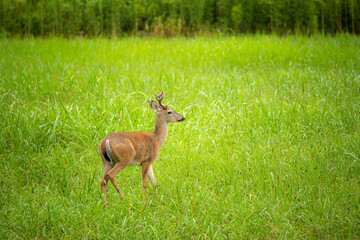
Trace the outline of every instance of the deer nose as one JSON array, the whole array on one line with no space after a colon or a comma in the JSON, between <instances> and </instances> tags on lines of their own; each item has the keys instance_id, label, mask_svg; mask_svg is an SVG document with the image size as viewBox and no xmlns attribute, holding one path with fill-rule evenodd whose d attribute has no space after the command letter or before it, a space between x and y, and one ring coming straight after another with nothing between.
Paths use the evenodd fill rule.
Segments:
<instances>
[{"instance_id":1,"label":"deer nose","mask_svg":"<svg viewBox=\"0 0 360 240\"><path fill-rule=\"evenodd\" d=\"M185 121L185 118L183 116L182 119L179 120L179 122Z\"/></svg>"}]
</instances>

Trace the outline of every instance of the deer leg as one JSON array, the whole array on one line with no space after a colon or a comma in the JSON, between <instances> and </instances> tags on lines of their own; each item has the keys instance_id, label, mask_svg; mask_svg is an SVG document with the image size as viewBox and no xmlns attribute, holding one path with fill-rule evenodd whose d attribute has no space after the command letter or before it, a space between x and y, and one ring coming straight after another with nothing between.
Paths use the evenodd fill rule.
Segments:
<instances>
[{"instance_id":1,"label":"deer leg","mask_svg":"<svg viewBox=\"0 0 360 240\"><path fill-rule=\"evenodd\" d=\"M149 171L149 178L153 186L155 196L157 197L157 193L156 188L157 184L156 186L156 181L154 176L153 171L152 165L151 164Z\"/></svg>"},{"instance_id":2,"label":"deer leg","mask_svg":"<svg viewBox=\"0 0 360 240\"><path fill-rule=\"evenodd\" d=\"M145 198L146 194L146 191L147 179L149 175L149 170L151 166L150 164L143 163L142 166L142 180L143 194Z\"/></svg>"},{"instance_id":3,"label":"deer leg","mask_svg":"<svg viewBox=\"0 0 360 240\"><path fill-rule=\"evenodd\" d=\"M120 188L115 178L117 174L127 166L127 164L123 164L122 162L116 162L114 166L111 170L107 172L107 176L110 180L118 192L122 197L126 197L125 196L123 192Z\"/></svg>"},{"instance_id":4,"label":"deer leg","mask_svg":"<svg viewBox=\"0 0 360 240\"><path fill-rule=\"evenodd\" d=\"M129 165L133 159L135 155L135 152L130 142L130 145L126 144L118 145L114 147L111 149L109 144L109 148L110 153L108 153L111 159L116 162L112 169L108 171L107 175L110 180L120 195L123 197L125 196L123 192L117 183L116 178L115 178L118 173Z\"/></svg>"},{"instance_id":5,"label":"deer leg","mask_svg":"<svg viewBox=\"0 0 360 240\"><path fill-rule=\"evenodd\" d=\"M103 194L104 208L106 208L106 192L107 186L109 179L107 175L108 171L111 170L112 166L108 163L104 159L103 155L100 153L101 158L103 163L104 169L104 175L102 180L101 183L102 192Z\"/></svg>"},{"instance_id":6,"label":"deer leg","mask_svg":"<svg viewBox=\"0 0 360 240\"><path fill-rule=\"evenodd\" d=\"M109 180L109 176L108 178L107 173L110 169L105 169L104 177L103 178L101 182L102 191L103 195L104 204L104 208L106 208L106 193L107 185Z\"/></svg>"},{"instance_id":7,"label":"deer leg","mask_svg":"<svg viewBox=\"0 0 360 240\"><path fill-rule=\"evenodd\" d=\"M155 191L156 188L156 182L153 172L152 164L149 169L149 175L148 175L151 182Z\"/></svg>"}]
</instances>

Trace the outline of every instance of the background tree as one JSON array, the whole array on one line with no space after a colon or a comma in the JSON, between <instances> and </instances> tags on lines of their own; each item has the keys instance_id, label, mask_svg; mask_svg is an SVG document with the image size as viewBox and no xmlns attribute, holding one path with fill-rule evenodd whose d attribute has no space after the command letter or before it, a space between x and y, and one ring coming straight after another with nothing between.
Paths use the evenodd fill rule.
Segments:
<instances>
[{"instance_id":1,"label":"background tree","mask_svg":"<svg viewBox=\"0 0 360 240\"><path fill-rule=\"evenodd\" d=\"M193 34L205 30L237 33L253 33L258 32L284 34L295 33L308 34L321 33L326 34L349 33L360 34L360 2L353 0L206 0L119 0L2 0L0 4L0 33L4 36L16 35L25 36L33 35L38 36L60 35L67 36L85 35L94 36L116 36L124 34L136 34L140 33L168 35Z\"/></svg>"}]
</instances>

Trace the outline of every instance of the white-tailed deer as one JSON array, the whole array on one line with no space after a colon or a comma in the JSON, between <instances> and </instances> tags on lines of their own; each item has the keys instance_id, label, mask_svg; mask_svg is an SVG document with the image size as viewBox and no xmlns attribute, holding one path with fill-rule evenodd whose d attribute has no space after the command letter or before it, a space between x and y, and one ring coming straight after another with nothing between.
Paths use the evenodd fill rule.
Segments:
<instances>
[{"instance_id":1,"label":"white-tailed deer","mask_svg":"<svg viewBox=\"0 0 360 240\"><path fill-rule=\"evenodd\" d=\"M155 129L151 132L116 132L110 134L100 141L99 146L99 151L104 167L104 176L101 182L101 185L104 198L104 206L106 209L106 190L109 179L121 196L124 197L124 194L118 185L115 177L119 172L128 166L142 166L142 184L144 197L146 193L147 178L148 176L155 190L156 187L156 183L153 172L152 165L156 159L163 144L164 144L167 137L168 129L168 122L181 122L185 120L185 118L161 103L161 102L165 94L163 91L159 96L155 95L155 97L159 104L154 101L148 101L150 108L156 111L155 124Z\"/></svg>"}]
</instances>

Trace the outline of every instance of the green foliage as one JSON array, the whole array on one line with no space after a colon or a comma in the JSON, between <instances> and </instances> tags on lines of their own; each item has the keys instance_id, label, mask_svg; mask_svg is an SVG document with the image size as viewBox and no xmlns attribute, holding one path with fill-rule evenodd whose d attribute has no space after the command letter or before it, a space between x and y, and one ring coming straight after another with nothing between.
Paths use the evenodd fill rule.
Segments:
<instances>
[{"instance_id":1,"label":"green foliage","mask_svg":"<svg viewBox=\"0 0 360 240\"><path fill-rule=\"evenodd\" d=\"M250 36L219 38L173 38L168 40L157 38L90 39L67 40L56 38L0 41L0 229L0 239L86 239L122 238L127 239L256 239L308 238L341 239L356 239L360 237L360 162L360 125L359 121L360 83L360 41L358 37L345 35L333 38L320 36L309 38L299 36L283 37L254 35ZM116 177L126 196L122 201L111 184L108 188L108 208L104 211L100 186L103 170L97 147L100 139L113 131L151 131L154 126L154 113L150 110L146 101L162 91L166 92L165 103L186 117L186 122L169 124L169 136L154 166L154 173L159 186L157 197L153 194L143 214L142 210L146 202L141 193L140 167L128 167ZM106 11L100 9L99 2L92 2L105 17ZM148 197L153 193L151 186L147 191ZM125 4L118 7L124 10L130 6Z\"/></svg>"},{"instance_id":2,"label":"green foliage","mask_svg":"<svg viewBox=\"0 0 360 240\"><path fill-rule=\"evenodd\" d=\"M231 19L234 24L234 27L236 30L240 28L239 27L242 21L243 17L243 13L242 6L239 4L232 7L231 15Z\"/></svg>"},{"instance_id":3,"label":"green foliage","mask_svg":"<svg viewBox=\"0 0 360 240\"><path fill-rule=\"evenodd\" d=\"M186 35L218 31L228 33L254 33L258 32L284 34L291 33L312 34L320 32L329 34L346 33L360 34L360 2L355 0L215 0L95 0L55 0L51 1L43 0L3 0L1 4L0 19L0 33L5 36L14 35L21 35L46 36L50 35L63 36L118 36L130 34L141 34L167 36Z\"/></svg>"}]
</instances>

